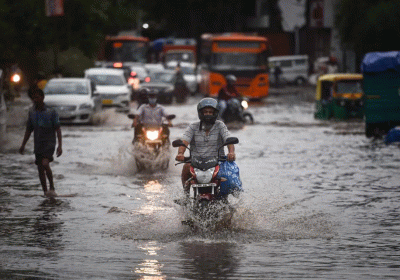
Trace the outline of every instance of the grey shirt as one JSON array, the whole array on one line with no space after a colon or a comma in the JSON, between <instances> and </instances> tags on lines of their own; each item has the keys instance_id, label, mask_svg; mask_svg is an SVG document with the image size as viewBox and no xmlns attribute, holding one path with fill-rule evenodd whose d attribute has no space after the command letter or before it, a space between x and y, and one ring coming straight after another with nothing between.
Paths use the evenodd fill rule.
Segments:
<instances>
[{"instance_id":1,"label":"grey shirt","mask_svg":"<svg viewBox=\"0 0 400 280\"><path fill-rule=\"evenodd\" d=\"M218 149L226 140L230 135L230 134L225 124L221 121L217 120L211 129L207 136L204 129L200 130L200 121L190 124L184 133L181 139L189 142L192 152L192 156L210 156L217 155ZM220 149L220 156L225 156L224 149Z\"/></svg>"},{"instance_id":2,"label":"grey shirt","mask_svg":"<svg viewBox=\"0 0 400 280\"><path fill-rule=\"evenodd\" d=\"M29 111L28 116L27 126L27 130L34 132L34 154L41 154L52 155L54 152L56 144L56 131L60 126L59 118L58 114L54 109L50 108L45 105L44 110L40 111L36 110L34 105Z\"/></svg>"},{"instance_id":3,"label":"grey shirt","mask_svg":"<svg viewBox=\"0 0 400 280\"><path fill-rule=\"evenodd\" d=\"M139 107L139 108L136 114L139 116L139 123L140 123L144 125L162 125L163 117L167 117L168 115L165 110L163 106L161 106L158 104L154 107L152 107L148 104L144 104Z\"/></svg>"}]
</instances>

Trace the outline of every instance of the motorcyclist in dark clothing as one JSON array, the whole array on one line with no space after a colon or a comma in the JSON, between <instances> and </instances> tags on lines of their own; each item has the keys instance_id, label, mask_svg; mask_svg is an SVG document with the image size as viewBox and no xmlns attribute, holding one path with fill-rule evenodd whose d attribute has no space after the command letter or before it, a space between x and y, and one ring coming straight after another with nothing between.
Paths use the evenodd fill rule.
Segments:
<instances>
[{"instance_id":1,"label":"motorcyclist in dark clothing","mask_svg":"<svg viewBox=\"0 0 400 280\"><path fill-rule=\"evenodd\" d=\"M221 119L227 107L227 101L228 101L233 98L241 98L240 94L237 90L235 86L235 84L237 80L235 76L233 75L227 75L226 77L227 85L221 88L218 94L219 117Z\"/></svg>"},{"instance_id":2,"label":"motorcyclist in dark clothing","mask_svg":"<svg viewBox=\"0 0 400 280\"><path fill-rule=\"evenodd\" d=\"M150 90L146 88L146 102L140 106L135 114L132 125L135 129L134 134L134 141L140 138L143 133L142 128L145 126L162 126L162 133L165 137L163 138L168 139L169 135L169 128L172 124L171 120L167 118L169 116L166 111L165 108L157 103L157 96L158 92L155 90ZM168 122L168 124L164 124L163 121L165 118Z\"/></svg>"},{"instance_id":3,"label":"motorcyclist in dark clothing","mask_svg":"<svg viewBox=\"0 0 400 280\"><path fill-rule=\"evenodd\" d=\"M143 88L139 90L138 95L137 101L138 105L137 109L138 108L142 105L146 103L148 103L148 96L150 92L151 91L147 88Z\"/></svg>"}]
</instances>

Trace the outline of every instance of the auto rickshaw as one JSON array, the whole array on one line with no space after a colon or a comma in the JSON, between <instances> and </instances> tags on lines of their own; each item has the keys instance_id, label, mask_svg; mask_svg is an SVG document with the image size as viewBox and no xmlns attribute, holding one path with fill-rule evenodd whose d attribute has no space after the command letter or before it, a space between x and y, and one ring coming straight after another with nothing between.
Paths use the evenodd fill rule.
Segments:
<instances>
[{"instance_id":1,"label":"auto rickshaw","mask_svg":"<svg viewBox=\"0 0 400 280\"><path fill-rule=\"evenodd\" d=\"M362 74L348 73L337 73L333 74L328 74L320 76L317 81L316 94L316 109L314 117L318 119L332 119L345 120L351 118L358 118L362 119L364 115L363 104L364 106L362 83L363 78Z\"/></svg>"},{"instance_id":2,"label":"auto rickshaw","mask_svg":"<svg viewBox=\"0 0 400 280\"><path fill-rule=\"evenodd\" d=\"M381 137L389 132L393 128L400 125L400 51L392 51L390 52L377 52L367 53L364 57L361 66L362 73L364 78L363 83L363 87L365 95L365 131L366 137Z\"/></svg>"}]
</instances>

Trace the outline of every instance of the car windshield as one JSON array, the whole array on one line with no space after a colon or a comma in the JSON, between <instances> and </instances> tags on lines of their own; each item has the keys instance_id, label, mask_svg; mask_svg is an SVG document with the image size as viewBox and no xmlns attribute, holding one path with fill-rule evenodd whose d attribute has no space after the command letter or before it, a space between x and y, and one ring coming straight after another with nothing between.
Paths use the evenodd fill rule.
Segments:
<instances>
[{"instance_id":1,"label":"car windshield","mask_svg":"<svg viewBox=\"0 0 400 280\"><path fill-rule=\"evenodd\" d=\"M101 74L95 75L94 74L86 76L91 80L97 85L117 85L119 86L124 85L124 80L123 76L113 75L109 75Z\"/></svg>"},{"instance_id":2,"label":"car windshield","mask_svg":"<svg viewBox=\"0 0 400 280\"><path fill-rule=\"evenodd\" d=\"M187 74L191 75L195 74L195 69L192 67L181 67L181 70L183 74Z\"/></svg>"},{"instance_id":3,"label":"car windshield","mask_svg":"<svg viewBox=\"0 0 400 280\"><path fill-rule=\"evenodd\" d=\"M174 73L166 72L153 72L151 76L151 81L154 82L172 83L173 83L174 75L175 77Z\"/></svg>"},{"instance_id":4,"label":"car windshield","mask_svg":"<svg viewBox=\"0 0 400 280\"><path fill-rule=\"evenodd\" d=\"M337 83L337 92L338 94L351 93L360 93L362 92L362 88L361 81L342 81Z\"/></svg>"},{"instance_id":5,"label":"car windshield","mask_svg":"<svg viewBox=\"0 0 400 280\"><path fill-rule=\"evenodd\" d=\"M46 86L44 90L45 95L57 95L55 94L61 95L66 94L64 95L71 94L87 95L89 94L86 82L84 81L49 81Z\"/></svg>"}]
</instances>

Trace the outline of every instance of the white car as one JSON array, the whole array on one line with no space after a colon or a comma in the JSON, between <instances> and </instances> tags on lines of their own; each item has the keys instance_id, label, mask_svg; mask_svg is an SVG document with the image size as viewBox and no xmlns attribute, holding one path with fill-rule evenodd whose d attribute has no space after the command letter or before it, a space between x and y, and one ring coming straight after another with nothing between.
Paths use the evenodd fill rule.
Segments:
<instances>
[{"instance_id":1,"label":"white car","mask_svg":"<svg viewBox=\"0 0 400 280\"><path fill-rule=\"evenodd\" d=\"M91 68L86 70L85 71L85 77L88 78L96 84L96 89L100 96L101 97L103 106L112 106L117 107L125 111L129 111L130 105L130 101L132 97L133 92L132 87L128 82L124 75L124 71L120 69L110 68Z\"/></svg>"},{"instance_id":2,"label":"white car","mask_svg":"<svg viewBox=\"0 0 400 280\"><path fill-rule=\"evenodd\" d=\"M93 121L94 114L100 111L102 107L101 104L101 100L95 89L95 84L86 78L53 78L48 81L44 89L45 98L44 101L47 106L53 108L58 112L60 121L62 123L74 123L79 124L88 123L92 123Z\"/></svg>"}]
</instances>

